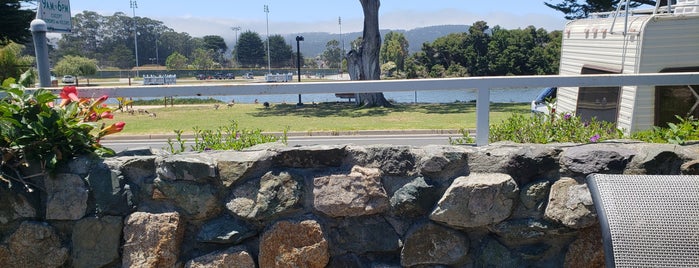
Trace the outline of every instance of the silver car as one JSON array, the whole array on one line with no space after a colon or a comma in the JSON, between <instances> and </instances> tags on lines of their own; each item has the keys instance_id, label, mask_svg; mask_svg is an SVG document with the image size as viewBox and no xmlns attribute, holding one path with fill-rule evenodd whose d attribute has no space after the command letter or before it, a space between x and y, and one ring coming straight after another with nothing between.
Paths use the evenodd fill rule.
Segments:
<instances>
[{"instance_id":1,"label":"silver car","mask_svg":"<svg viewBox=\"0 0 699 268\"><path fill-rule=\"evenodd\" d=\"M62 82L66 84L71 84L75 83L75 77L70 75L65 75L64 77L63 75Z\"/></svg>"}]
</instances>

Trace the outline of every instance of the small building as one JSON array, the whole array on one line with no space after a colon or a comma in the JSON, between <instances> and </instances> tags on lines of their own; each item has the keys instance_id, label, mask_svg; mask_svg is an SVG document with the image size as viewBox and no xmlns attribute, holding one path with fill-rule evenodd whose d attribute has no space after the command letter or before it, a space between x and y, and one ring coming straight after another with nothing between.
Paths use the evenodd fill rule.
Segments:
<instances>
[{"instance_id":1,"label":"small building","mask_svg":"<svg viewBox=\"0 0 699 268\"><path fill-rule=\"evenodd\" d=\"M653 9L611 12L606 14L595 14L590 18L568 22L563 32L560 67L560 75L599 74L628 74L678 72L699 72L699 0L678 0L675 6L657 6ZM626 133L647 129L653 126L666 126L668 122L676 122L675 114L681 117L693 116L699 119L699 80L692 85L674 86L567 87L559 87L557 99L557 112L573 112L584 119L595 118L614 123Z\"/></svg>"}]
</instances>

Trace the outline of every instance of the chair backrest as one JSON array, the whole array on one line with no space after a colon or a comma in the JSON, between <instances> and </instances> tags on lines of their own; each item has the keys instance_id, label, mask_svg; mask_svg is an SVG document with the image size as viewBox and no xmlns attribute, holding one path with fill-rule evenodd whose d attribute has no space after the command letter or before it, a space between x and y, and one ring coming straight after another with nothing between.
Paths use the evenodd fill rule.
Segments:
<instances>
[{"instance_id":1,"label":"chair backrest","mask_svg":"<svg viewBox=\"0 0 699 268\"><path fill-rule=\"evenodd\" d=\"M587 177L587 183L591 193L600 223L604 242L606 267L699 267L699 176L679 175L615 175L593 174Z\"/></svg>"}]
</instances>

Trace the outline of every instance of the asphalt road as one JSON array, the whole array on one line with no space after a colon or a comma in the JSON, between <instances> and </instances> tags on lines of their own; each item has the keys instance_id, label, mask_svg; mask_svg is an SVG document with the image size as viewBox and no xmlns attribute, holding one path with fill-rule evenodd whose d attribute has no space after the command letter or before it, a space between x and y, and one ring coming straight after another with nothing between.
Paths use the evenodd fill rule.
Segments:
<instances>
[{"instance_id":1,"label":"asphalt road","mask_svg":"<svg viewBox=\"0 0 699 268\"><path fill-rule=\"evenodd\" d=\"M362 145L385 144L400 146L401 145L414 146L437 145L449 145L449 137L458 137L461 135L455 134L393 134L389 135L361 135L339 136L292 136L288 137L288 146L292 147L297 146L324 145L341 145L345 144ZM105 147L111 148L117 152L128 150L148 148L162 150L168 149L167 139L156 138L152 139L140 137L124 138L110 140L103 140L102 143ZM189 147L188 143L184 144Z\"/></svg>"}]
</instances>

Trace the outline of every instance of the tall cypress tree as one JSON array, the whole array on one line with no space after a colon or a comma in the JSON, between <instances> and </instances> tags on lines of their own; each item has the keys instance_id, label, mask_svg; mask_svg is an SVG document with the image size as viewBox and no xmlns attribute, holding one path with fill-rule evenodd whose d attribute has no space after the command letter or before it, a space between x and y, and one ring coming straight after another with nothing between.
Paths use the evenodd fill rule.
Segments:
<instances>
[{"instance_id":1,"label":"tall cypress tree","mask_svg":"<svg viewBox=\"0 0 699 268\"><path fill-rule=\"evenodd\" d=\"M0 26L0 44L4 44L10 41L21 44L25 44L31 42L31 33L29 29L31 21L35 18L35 11L22 7L22 3L27 3L31 1L15 0L0 0Z\"/></svg>"}]
</instances>

